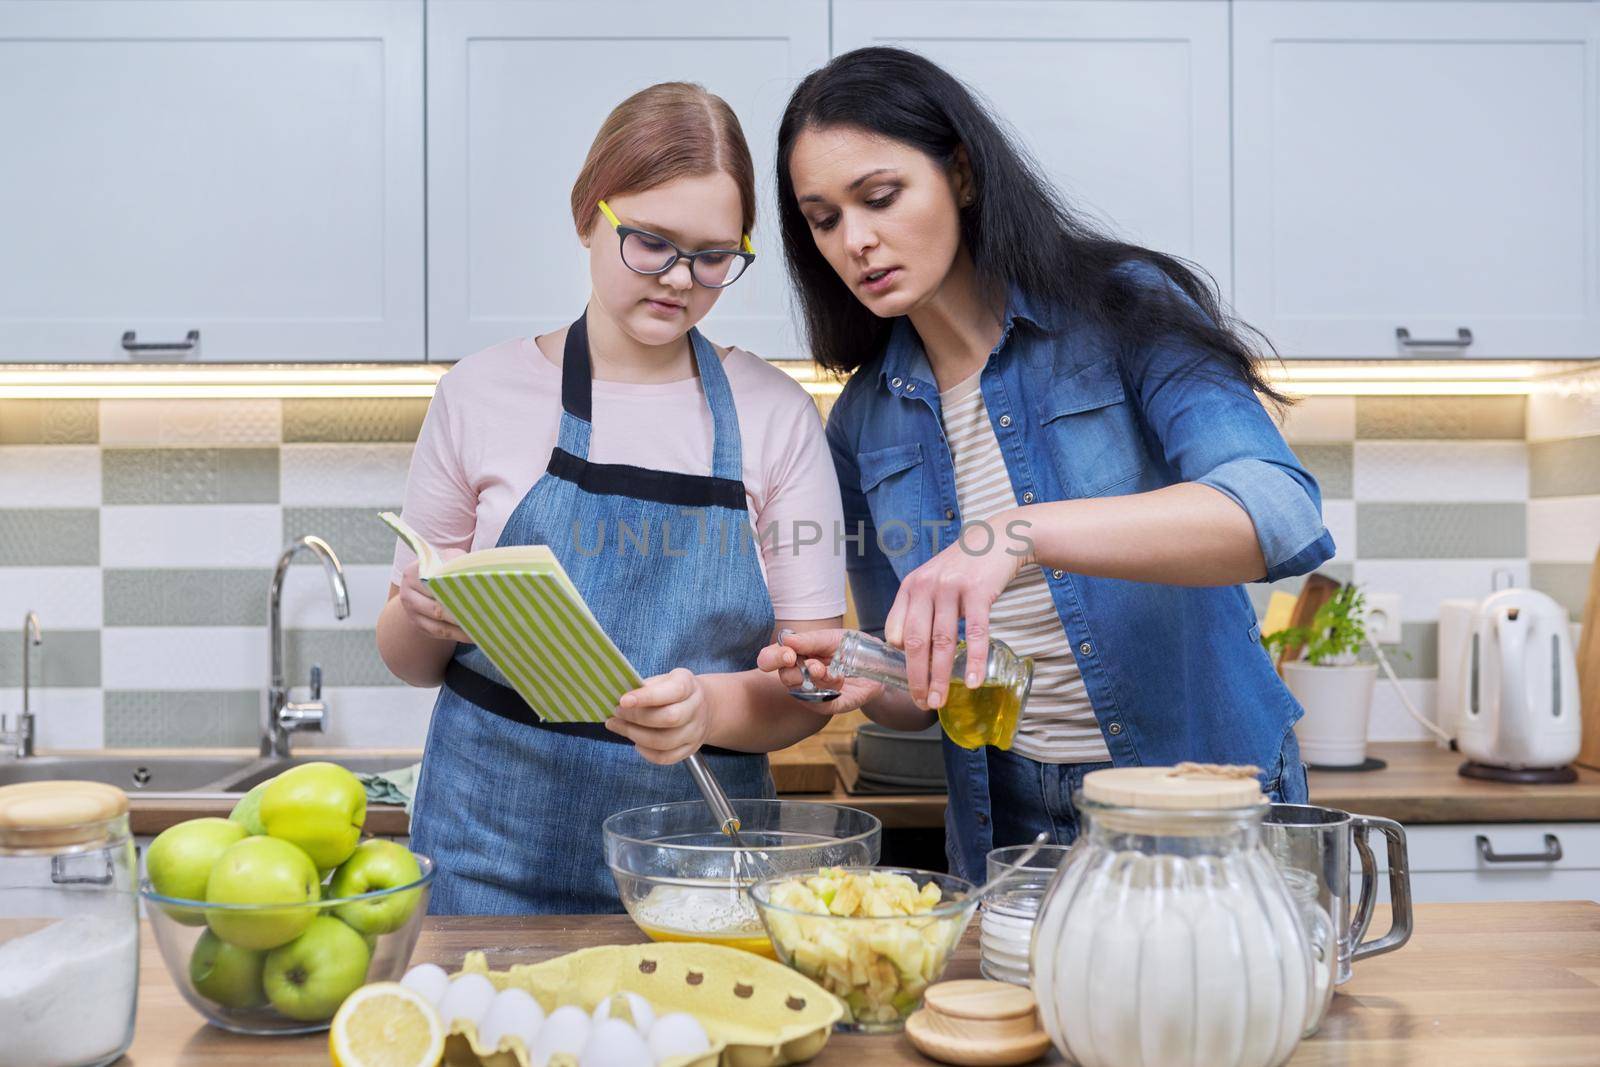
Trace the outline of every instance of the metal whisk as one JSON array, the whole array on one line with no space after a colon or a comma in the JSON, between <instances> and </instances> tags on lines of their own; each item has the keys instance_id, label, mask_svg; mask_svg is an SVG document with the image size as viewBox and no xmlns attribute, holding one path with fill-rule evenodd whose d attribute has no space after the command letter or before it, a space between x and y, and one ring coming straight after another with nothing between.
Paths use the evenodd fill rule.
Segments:
<instances>
[{"instance_id":1,"label":"metal whisk","mask_svg":"<svg viewBox=\"0 0 1600 1067\"><path fill-rule=\"evenodd\" d=\"M739 834L741 824L725 793L700 754L696 752L688 757L685 762L706 802L711 809L722 833L728 836L736 850L733 855L733 880L741 884L756 881L778 873L764 854L747 849Z\"/></svg>"}]
</instances>

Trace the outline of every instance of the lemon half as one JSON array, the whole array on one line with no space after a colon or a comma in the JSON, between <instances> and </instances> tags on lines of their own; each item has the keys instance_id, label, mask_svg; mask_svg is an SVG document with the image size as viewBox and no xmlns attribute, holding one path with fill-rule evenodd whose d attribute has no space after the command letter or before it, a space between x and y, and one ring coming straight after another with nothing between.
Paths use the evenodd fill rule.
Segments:
<instances>
[{"instance_id":1,"label":"lemon half","mask_svg":"<svg viewBox=\"0 0 1600 1067\"><path fill-rule=\"evenodd\" d=\"M443 1057L445 1028L431 1002L414 990L395 982L380 982L361 987L346 999L333 1019L330 1032L330 1052L334 1067L435 1067Z\"/></svg>"}]
</instances>

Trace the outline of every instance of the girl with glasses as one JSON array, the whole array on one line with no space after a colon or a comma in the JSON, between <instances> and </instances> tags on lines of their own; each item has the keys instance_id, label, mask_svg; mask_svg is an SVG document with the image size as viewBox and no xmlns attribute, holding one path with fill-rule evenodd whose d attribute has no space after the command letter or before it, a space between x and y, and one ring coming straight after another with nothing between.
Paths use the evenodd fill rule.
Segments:
<instances>
[{"instance_id":1,"label":"girl with glasses","mask_svg":"<svg viewBox=\"0 0 1600 1067\"><path fill-rule=\"evenodd\" d=\"M847 529L866 531L847 563L861 626L907 652L910 697L852 678L831 711L860 707L888 726L923 728L948 697L957 640L968 641L968 682L979 680L991 636L1036 661L1032 687L1012 748L967 750L945 740L947 849L953 872L981 881L989 848L1026 842L1042 829L1068 844L1077 831L1072 795L1086 772L1104 766L1197 761L1254 765L1274 798L1301 803L1307 786L1291 726L1301 713L1261 647L1255 613L1242 584L1306 574L1334 554L1315 482L1289 450L1262 401L1280 405L1244 329L1230 322L1209 279L1180 260L1100 234L1071 210L973 93L935 63L903 49L868 48L842 55L806 78L792 95L779 130L777 185L784 248L817 362L853 375L830 413L826 432L842 489ZM812 632L763 650L761 663L795 685L797 652L819 678L839 635Z\"/></svg>"},{"instance_id":2,"label":"girl with glasses","mask_svg":"<svg viewBox=\"0 0 1600 1067\"><path fill-rule=\"evenodd\" d=\"M588 250L590 297L570 327L506 341L461 360L438 384L413 456L404 509L405 521L448 555L500 545L545 544L554 552L607 633L645 678L604 725L552 723L523 701L418 580L416 560L399 545L378 634L381 655L394 674L416 686L439 686L411 823L413 846L439 864L431 908L437 913L590 913L622 910L601 852L600 821L621 808L699 797L689 772L671 765L698 749L732 797L769 797L774 793L764 754L813 733L825 719L788 698L777 678L754 668L756 655L780 628L838 627L844 608L843 562L804 534L806 523L839 521L838 489L814 402L793 379L747 351L711 344L695 326L754 260L755 177L745 138L728 104L697 86L666 82L629 97L605 120L573 185L570 207L578 241Z\"/></svg>"}]
</instances>

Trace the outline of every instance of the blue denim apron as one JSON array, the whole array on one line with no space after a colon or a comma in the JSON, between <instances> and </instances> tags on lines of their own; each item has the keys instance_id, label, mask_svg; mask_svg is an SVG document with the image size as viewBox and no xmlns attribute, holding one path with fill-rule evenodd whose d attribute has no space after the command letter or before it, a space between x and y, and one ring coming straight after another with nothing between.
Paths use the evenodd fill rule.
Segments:
<instances>
[{"instance_id":1,"label":"blue denim apron","mask_svg":"<svg viewBox=\"0 0 1600 1067\"><path fill-rule=\"evenodd\" d=\"M507 523L498 545L545 544L555 553L605 630L644 678L682 666L701 674L749 670L774 628L773 607L749 531L739 429L731 389L715 350L695 329L688 335L714 426L713 471L706 477L588 461L592 426L592 380L585 318L570 327L564 353L559 438L546 472L520 501ZM686 767L649 764L626 740L596 724L542 723L476 646L459 645L434 708L411 823L412 847L438 864L429 910L435 914L603 913L623 910L604 859L600 826L606 816L628 807L700 798ZM714 774L733 798L774 796L766 756L702 749Z\"/></svg>"}]
</instances>

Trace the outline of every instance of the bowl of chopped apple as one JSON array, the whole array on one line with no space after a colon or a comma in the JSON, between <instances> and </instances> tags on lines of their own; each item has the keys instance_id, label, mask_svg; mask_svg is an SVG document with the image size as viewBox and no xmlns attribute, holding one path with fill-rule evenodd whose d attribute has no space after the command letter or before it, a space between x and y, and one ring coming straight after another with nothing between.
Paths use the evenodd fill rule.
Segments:
<instances>
[{"instance_id":1,"label":"bowl of chopped apple","mask_svg":"<svg viewBox=\"0 0 1600 1067\"><path fill-rule=\"evenodd\" d=\"M931 871L886 867L829 867L807 872L789 872L755 883L749 891L781 961L820 984L842 1001L846 1013L835 1029L858 1032L893 1032L920 1006L924 990L939 979L975 910L974 885L964 879Z\"/></svg>"}]
</instances>

